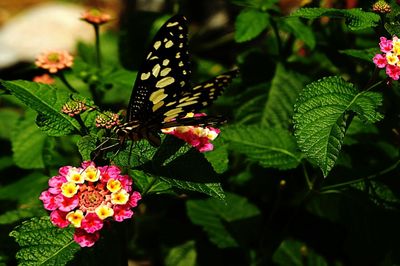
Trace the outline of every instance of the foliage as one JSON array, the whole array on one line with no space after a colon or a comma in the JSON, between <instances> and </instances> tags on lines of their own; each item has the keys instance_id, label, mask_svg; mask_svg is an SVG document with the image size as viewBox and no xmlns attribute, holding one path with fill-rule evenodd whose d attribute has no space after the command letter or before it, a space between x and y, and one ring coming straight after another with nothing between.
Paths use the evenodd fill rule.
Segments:
<instances>
[{"instance_id":1,"label":"foliage","mask_svg":"<svg viewBox=\"0 0 400 266\"><path fill-rule=\"evenodd\" d=\"M87 265L139 263L160 265L400 265L399 225L400 219L399 147L400 85L374 65L372 58L380 53L379 42L381 36L399 35L400 4L391 0L391 13L373 13L369 1L359 1L355 8L347 9L343 6L353 1L335 1L334 6L323 1L225 0L222 12L228 20L217 26L220 17L209 19L214 11L204 6L181 0L174 8L188 18L192 86L235 67L241 72L217 99L203 111L210 115L222 115L228 123L212 125L222 131L213 142L213 150L203 153L172 135L161 134L161 146L155 147L145 139L137 141L133 138L122 140L115 125L99 128L98 115L110 111L119 115L120 122L124 123L132 85L136 78L143 78L137 67L148 54L146 46L173 12L167 8L157 13L123 11L119 26L103 31L96 43L77 43L74 66L52 76L56 81L51 85L30 81L43 70L21 67L0 73L0 143L0 227L4 233L0 238L0 265ZM103 228L101 238L92 248L81 248L73 240L74 227L57 228L51 222L39 199L40 193L47 189L49 177L58 175L59 168L66 165L77 166L88 159L99 165L116 165L133 179L133 189L142 195L132 220L116 225L112 222ZM85 105L78 115L64 112L64 107L73 108Z\"/></svg>"}]
</instances>

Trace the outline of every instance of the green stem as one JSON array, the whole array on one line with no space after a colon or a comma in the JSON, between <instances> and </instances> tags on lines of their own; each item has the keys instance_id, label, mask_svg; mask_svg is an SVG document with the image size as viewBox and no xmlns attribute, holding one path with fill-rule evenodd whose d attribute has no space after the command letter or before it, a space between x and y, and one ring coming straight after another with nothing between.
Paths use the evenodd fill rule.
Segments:
<instances>
[{"instance_id":1,"label":"green stem","mask_svg":"<svg viewBox=\"0 0 400 266\"><path fill-rule=\"evenodd\" d=\"M79 114L77 115L76 115L73 117L77 120L81 127L81 135L83 136L88 135L88 130Z\"/></svg>"},{"instance_id":2,"label":"green stem","mask_svg":"<svg viewBox=\"0 0 400 266\"><path fill-rule=\"evenodd\" d=\"M310 179L306 168L304 163L302 163L302 165L304 176L306 180L307 185L309 189L309 190L313 190L314 186L313 182Z\"/></svg>"},{"instance_id":3,"label":"green stem","mask_svg":"<svg viewBox=\"0 0 400 266\"><path fill-rule=\"evenodd\" d=\"M327 191L340 188L367 180L373 179L385 174L391 171L395 170L400 163L400 158L399 160L394 163L394 164L383 170L377 173L366 177L360 178L350 181L338 184L322 187L321 192L327 192Z\"/></svg>"},{"instance_id":4,"label":"green stem","mask_svg":"<svg viewBox=\"0 0 400 266\"><path fill-rule=\"evenodd\" d=\"M278 50L280 56L283 56L283 49L281 37L280 37L278 28L275 21L271 18L270 19L270 23L272 27L274 33L276 37L277 42Z\"/></svg>"},{"instance_id":5,"label":"green stem","mask_svg":"<svg viewBox=\"0 0 400 266\"><path fill-rule=\"evenodd\" d=\"M67 80L65 76L63 71L60 71L58 75L60 79L69 90L73 93L78 93L77 90L75 90Z\"/></svg>"},{"instance_id":6,"label":"green stem","mask_svg":"<svg viewBox=\"0 0 400 266\"><path fill-rule=\"evenodd\" d=\"M95 38L96 56L96 60L97 66L100 70L101 68L101 59L100 44L100 40L99 25L95 24L93 24L95 32Z\"/></svg>"}]
</instances>

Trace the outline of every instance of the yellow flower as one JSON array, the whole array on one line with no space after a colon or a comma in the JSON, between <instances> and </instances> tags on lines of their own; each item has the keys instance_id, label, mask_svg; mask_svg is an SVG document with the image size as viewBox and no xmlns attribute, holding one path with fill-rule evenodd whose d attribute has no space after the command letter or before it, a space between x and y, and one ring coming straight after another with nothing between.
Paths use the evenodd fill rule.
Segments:
<instances>
[{"instance_id":1,"label":"yellow flower","mask_svg":"<svg viewBox=\"0 0 400 266\"><path fill-rule=\"evenodd\" d=\"M67 182L63 184L62 184L61 188L62 194L63 195L66 197L70 198L72 197L78 192L79 186L77 185L73 182Z\"/></svg>"},{"instance_id":2,"label":"yellow flower","mask_svg":"<svg viewBox=\"0 0 400 266\"><path fill-rule=\"evenodd\" d=\"M99 218L103 220L114 215L114 210L111 208L105 205L101 205L95 209L95 212Z\"/></svg>"},{"instance_id":3,"label":"yellow flower","mask_svg":"<svg viewBox=\"0 0 400 266\"><path fill-rule=\"evenodd\" d=\"M107 189L111 192L118 192L122 187L121 182L119 180L111 179L107 182Z\"/></svg>"},{"instance_id":4,"label":"yellow flower","mask_svg":"<svg viewBox=\"0 0 400 266\"><path fill-rule=\"evenodd\" d=\"M70 212L66 215L66 219L75 227L79 227L78 228L81 226L81 222L84 217L84 215L82 211L81 210L77 210L74 212Z\"/></svg>"},{"instance_id":5,"label":"yellow flower","mask_svg":"<svg viewBox=\"0 0 400 266\"><path fill-rule=\"evenodd\" d=\"M127 203L129 199L129 194L123 189L122 189L119 191L111 194L111 202L114 204L119 205L123 205Z\"/></svg>"},{"instance_id":6,"label":"yellow flower","mask_svg":"<svg viewBox=\"0 0 400 266\"><path fill-rule=\"evenodd\" d=\"M82 175L81 174L81 170L77 169L79 168L71 167L73 168L70 168L67 175L66 176L67 181L79 184L83 184L84 183L84 179Z\"/></svg>"},{"instance_id":7,"label":"yellow flower","mask_svg":"<svg viewBox=\"0 0 400 266\"><path fill-rule=\"evenodd\" d=\"M91 182L95 182L99 180L100 176L100 171L95 168L97 167L91 166L90 166L86 168L82 175L83 175L84 179Z\"/></svg>"},{"instance_id":8,"label":"yellow flower","mask_svg":"<svg viewBox=\"0 0 400 266\"><path fill-rule=\"evenodd\" d=\"M392 53L388 53L387 52L386 57L388 64L392 65L396 65L396 64L399 60L397 56L398 55L396 55Z\"/></svg>"}]
</instances>

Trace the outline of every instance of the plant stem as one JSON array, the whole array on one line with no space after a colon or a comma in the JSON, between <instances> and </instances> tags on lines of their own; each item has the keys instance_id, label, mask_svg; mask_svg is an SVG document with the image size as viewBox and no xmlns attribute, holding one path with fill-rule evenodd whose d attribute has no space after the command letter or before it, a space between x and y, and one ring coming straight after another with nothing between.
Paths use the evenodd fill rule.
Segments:
<instances>
[{"instance_id":1,"label":"plant stem","mask_svg":"<svg viewBox=\"0 0 400 266\"><path fill-rule=\"evenodd\" d=\"M302 163L302 165L304 176L306 180L307 185L309 189L309 190L313 190L314 185L312 181L310 179L306 168L304 163Z\"/></svg>"},{"instance_id":2,"label":"plant stem","mask_svg":"<svg viewBox=\"0 0 400 266\"><path fill-rule=\"evenodd\" d=\"M101 59L100 44L100 40L99 25L95 24L93 24L95 32L95 37L96 55L96 60L97 66L100 70L101 68Z\"/></svg>"},{"instance_id":3,"label":"plant stem","mask_svg":"<svg viewBox=\"0 0 400 266\"><path fill-rule=\"evenodd\" d=\"M76 115L73 117L77 120L81 127L81 135L84 136L88 134L88 130L85 125L80 115Z\"/></svg>"},{"instance_id":4,"label":"plant stem","mask_svg":"<svg viewBox=\"0 0 400 266\"><path fill-rule=\"evenodd\" d=\"M280 37L278 28L275 21L271 18L270 19L270 23L272 27L274 33L276 37L278 49L278 52L280 56L283 56L283 50L281 37Z\"/></svg>"},{"instance_id":5,"label":"plant stem","mask_svg":"<svg viewBox=\"0 0 400 266\"><path fill-rule=\"evenodd\" d=\"M336 189L348 186L349 185L361 182L367 180L373 179L380 176L385 174L391 171L395 170L400 163L400 159L394 163L394 164L383 170L377 173L366 177L360 178L350 181L338 184L323 187L320 192L325 192L334 189Z\"/></svg>"},{"instance_id":6,"label":"plant stem","mask_svg":"<svg viewBox=\"0 0 400 266\"><path fill-rule=\"evenodd\" d=\"M59 76L60 79L69 90L73 93L78 93L71 85L67 80L65 76L63 71L60 71L58 76Z\"/></svg>"}]
</instances>

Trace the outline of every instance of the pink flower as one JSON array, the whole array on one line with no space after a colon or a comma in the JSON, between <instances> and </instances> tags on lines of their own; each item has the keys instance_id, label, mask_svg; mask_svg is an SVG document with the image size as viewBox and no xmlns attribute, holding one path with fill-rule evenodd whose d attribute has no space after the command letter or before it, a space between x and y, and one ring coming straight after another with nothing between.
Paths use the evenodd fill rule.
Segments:
<instances>
[{"instance_id":1,"label":"pink flower","mask_svg":"<svg viewBox=\"0 0 400 266\"><path fill-rule=\"evenodd\" d=\"M61 228L71 225L75 227L75 232L74 239L80 246L92 246L100 237L99 233L105 223L109 220L120 222L133 216L132 208L137 206L137 202L141 197L140 193L136 191L132 191L132 179L126 175L121 175L121 170L115 166L106 166L98 167L91 161L82 162L81 167L64 166L59 169L59 175L50 178L48 190L42 192L39 198L43 203L45 208L51 211L50 218L53 224Z\"/></svg>"},{"instance_id":2,"label":"pink flower","mask_svg":"<svg viewBox=\"0 0 400 266\"><path fill-rule=\"evenodd\" d=\"M201 152L204 152L213 150L213 146L210 141L214 140L220 132L220 130L209 126L205 127L193 126L179 126L175 127L163 129L162 130L163 133L172 135L183 140ZM204 114L197 114L189 113L184 117L194 117L207 116Z\"/></svg>"},{"instance_id":3,"label":"pink flower","mask_svg":"<svg viewBox=\"0 0 400 266\"><path fill-rule=\"evenodd\" d=\"M51 212L50 217L51 222L55 225L56 225L61 228L64 228L68 226L69 225L69 221L67 220L66 219L67 212L63 212L59 210L54 210L56 211Z\"/></svg>"},{"instance_id":4,"label":"pink flower","mask_svg":"<svg viewBox=\"0 0 400 266\"><path fill-rule=\"evenodd\" d=\"M381 50L383 53L387 53L391 51L393 47L392 42L391 40L386 40L388 39L384 37L380 37L380 41L379 45Z\"/></svg>"},{"instance_id":5,"label":"pink flower","mask_svg":"<svg viewBox=\"0 0 400 266\"><path fill-rule=\"evenodd\" d=\"M50 75L46 73L44 74L39 76L35 76L33 79L34 82L45 84L49 84L50 85L55 83L55 79L50 76Z\"/></svg>"},{"instance_id":6,"label":"pink flower","mask_svg":"<svg viewBox=\"0 0 400 266\"><path fill-rule=\"evenodd\" d=\"M392 78L394 80L399 80L400 76L400 67L391 65L388 65L386 68L386 72L388 76Z\"/></svg>"},{"instance_id":7,"label":"pink flower","mask_svg":"<svg viewBox=\"0 0 400 266\"><path fill-rule=\"evenodd\" d=\"M130 208L127 208L121 205L118 205L114 207L114 218L116 221L121 222L126 219L128 219L132 217L134 213L133 212Z\"/></svg>"},{"instance_id":8,"label":"pink flower","mask_svg":"<svg viewBox=\"0 0 400 266\"><path fill-rule=\"evenodd\" d=\"M63 70L67 68L70 68L73 64L73 57L66 51L48 51L50 52L45 52L37 56L35 63L39 68L45 69L54 74L61 70Z\"/></svg>"},{"instance_id":9,"label":"pink flower","mask_svg":"<svg viewBox=\"0 0 400 266\"><path fill-rule=\"evenodd\" d=\"M90 247L94 245L96 241L100 238L100 233L97 231L93 233L88 233L84 230L80 229L76 229L74 235L74 241L78 243L81 247Z\"/></svg>"},{"instance_id":10,"label":"pink flower","mask_svg":"<svg viewBox=\"0 0 400 266\"><path fill-rule=\"evenodd\" d=\"M373 61L378 68L385 68L387 64L387 61L385 56L381 54L376 54L373 59Z\"/></svg>"},{"instance_id":11,"label":"pink flower","mask_svg":"<svg viewBox=\"0 0 400 266\"><path fill-rule=\"evenodd\" d=\"M93 233L102 229L103 225L103 221L94 213L88 213L82 221L81 228L85 230L85 231L89 233Z\"/></svg>"},{"instance_id":12,"label":"pink flower","mask_svg":"<svg viewBox=\"0 0 400 266\"><path fill-rule=\"evenodd\" d=\"M96 9L91 9L93 10L86 11L86 12L82 14L81 19L91 24L95 25L99 25L103 24L107 22L111 19L111 16L109 14L101 12L100 10Z\"/></svg>"},{"instance_id":13,"label":"pink flower","mask_svg":"<svg viewBox=\"0 0 400 266\"><path fill-rule=\"evenodd\" d=\"M43 191L40 196L39 199L43 201L44 207L45 209L50 210L50 211L55 210L59 207L61 199L62 198L58 195L55 195L51 193L47 190L48 191Z\"/></svg>"}]
</instances>

